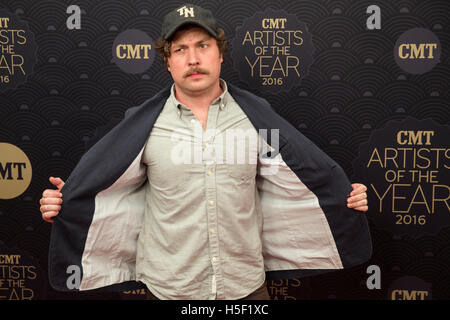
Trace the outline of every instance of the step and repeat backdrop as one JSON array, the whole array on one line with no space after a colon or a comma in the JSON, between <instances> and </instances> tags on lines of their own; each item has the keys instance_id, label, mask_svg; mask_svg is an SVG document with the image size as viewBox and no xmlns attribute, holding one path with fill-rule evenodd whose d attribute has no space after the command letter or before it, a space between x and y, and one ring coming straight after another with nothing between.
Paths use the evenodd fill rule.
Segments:
<instances>
[{"instance_id":1,"label":"step and repeat backdrop","mask_svg":"<svg viewBox=\"0 0 450 320\"><path fill-rule=\"evenodd\" d=\"M370 260L358 267L305 278L268 281L267 286L272 299L285 300L331 299L406 300L450 299L450 208L449 170L450 70L450 3L446 1L401 0L397 1L379 0L375 1L327 0L195 1L190 2L211 10L226 34L229 44L222 68L222 78L267 99L275 110L340 164L353 182L361 182L367 186L370 207L368 213L374 252ZM94 1L61 1L1 0L0 9L0 300L43 299L145 299L144 291L60 293L50 288L47 275L49 239L52 225L42 220L39 205L43 190L52 187L48 180L51 175L66 179L80 158L96 139L96 132L110 128L121 119L128 108L138 105L172 82L154 46L164 14L184 4L179 1L166 0Z\"/></svg>"}]
</instances>

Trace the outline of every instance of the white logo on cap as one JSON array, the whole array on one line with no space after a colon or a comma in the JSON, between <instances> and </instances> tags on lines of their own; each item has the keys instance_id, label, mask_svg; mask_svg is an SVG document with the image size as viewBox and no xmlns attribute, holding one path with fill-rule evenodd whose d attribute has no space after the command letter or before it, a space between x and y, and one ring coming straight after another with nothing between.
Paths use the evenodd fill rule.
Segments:
<instances>
[{"instance_id":1,"label":"white logo on cap","mask_svg":"<svg viewBox=\"0 0 450 320\"><path fill-rule=\"evenodd\" d=\"M194 9L195 8L191 7L189 9L185 6L184 6L177 10L178 13L179 11L180 16L184 16L186 18L190 16L190 17L194 17Z\"/></svg>"}]
</instances>

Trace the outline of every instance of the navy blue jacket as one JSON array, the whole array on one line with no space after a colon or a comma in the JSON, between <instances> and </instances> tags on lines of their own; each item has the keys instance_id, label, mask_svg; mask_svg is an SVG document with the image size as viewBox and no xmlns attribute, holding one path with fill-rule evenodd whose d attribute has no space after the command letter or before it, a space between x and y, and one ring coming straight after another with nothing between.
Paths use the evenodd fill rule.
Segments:
<instances>
[{"instance_id":1,"label":"navy blue jacket","mask_svg":"<svg viewBox=\"0 0 450 320\"><path fill-rule=\"evenodd\" d=\"M141 160L142 152L154 124L170 94L170 86L138 106L127 110L125 118L95 144L81 159L67 180L62 190L63 196L62 208L52 227L49 255L49 279L53 288L62 291L104 288L119 290L129 290L141 286L135 279L135 264L137 237L141 228L147 179ZM288 122L274 111L266 100L229 84L228 89L257 131L265 129L270 133L273 128L279 131L279 145L276 152L271 152L269 161L258 164L268 170L272 166L277 166L277 174L264 174L262 169L258 177L258 188L263 214L264 226L262 239L264 260L268 279L302 277L320 272L347 268L363 263L371 257L372 247L366 215L346 207L347 199L352 187L342 168ZM79 270L80 285L73 288L73 276L77 276L74 270ZM264 138L269 145L273 145L270 134Z\"/></svg>"}]
</instances>

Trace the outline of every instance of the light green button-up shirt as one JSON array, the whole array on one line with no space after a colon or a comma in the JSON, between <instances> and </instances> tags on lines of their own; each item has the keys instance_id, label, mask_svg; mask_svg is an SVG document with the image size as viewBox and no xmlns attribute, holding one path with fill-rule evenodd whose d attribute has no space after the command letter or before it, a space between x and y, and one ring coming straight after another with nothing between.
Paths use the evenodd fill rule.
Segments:
<instances>
[{"instance_id":1,"label":"light green button-up shirt","mask_svg":"<svg viewBox=\"0 0 450 320\"><path fill-rule=\"evenodd\" d=\"M205 131L190 109L175 99L174 88L152 130L144 150L143 161L147 166L148 179L144 223L138 240L136 274L138 280L144 282L155 296L161 299L240 299L251 293L264 283L265 275L261 241L262 217L256 185L258 147L256 130L228 91L225 81L220 80L224 92L210 104Z\"/></svg>"}]
</instances>

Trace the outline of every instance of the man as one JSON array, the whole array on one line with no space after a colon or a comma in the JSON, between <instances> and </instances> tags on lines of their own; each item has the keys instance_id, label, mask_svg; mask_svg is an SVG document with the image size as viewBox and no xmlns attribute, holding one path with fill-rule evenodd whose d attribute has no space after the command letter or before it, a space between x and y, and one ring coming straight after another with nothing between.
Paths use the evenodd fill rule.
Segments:
<instances>
[{"instance_id":1,"label":"man","mask_svg":"<svg viewBox=\"0 0 450 320\"><path fill-rule=\"evenodd\" d=\"M359 184L350 185L341 168L287 122L276 114L266 101L220 80L220 73L225 47L224 37L210 11L194 5L185 5L170 12L164 19L161 38L158 47L175 84L139 106L128 110L124 120L108 133L86 153L65 183L59 178L49 178L58 190L45 190L40 202L43 219L50 222L55 217L50 246L49 276L52 286L59 290L69 290L67 283L67 268L74 265L82 269L81 283L74 288L80 291L114 285L118 289L130 288L138 282L145 284L152 298L165 299L269 299L265 284L267 272L279 277L298 276L315 273L319 270L340 269L364 262L371 254L370 238L365 217L345 207L367 211L366 188Z\"/></svg>"}]
</instances>

